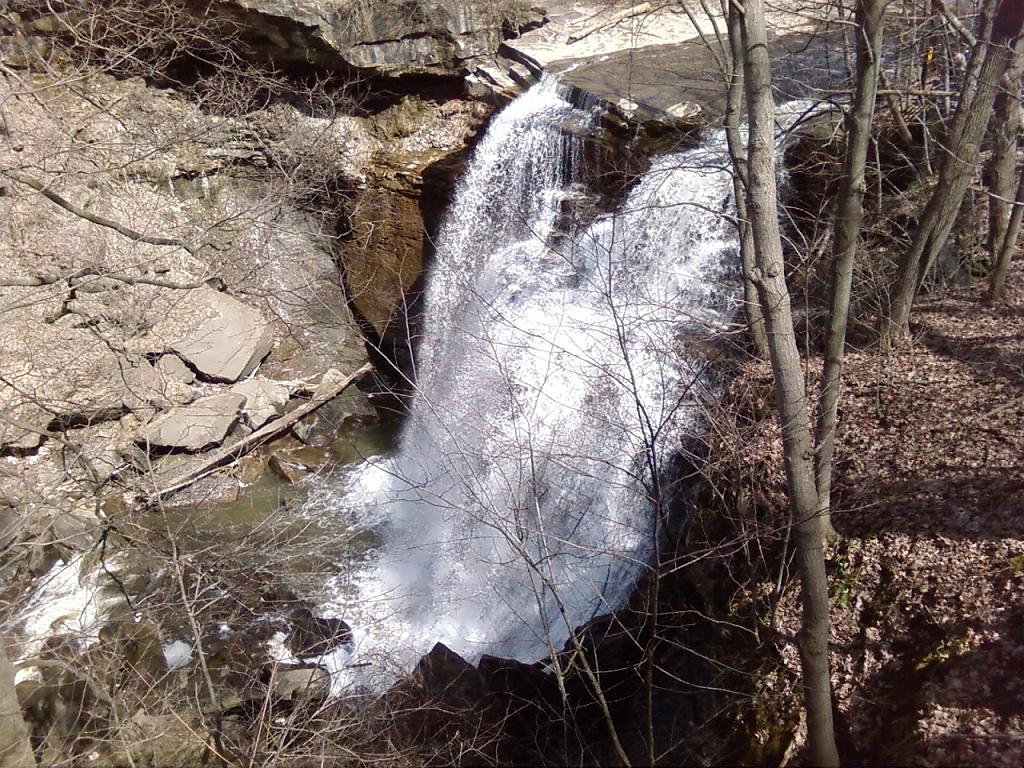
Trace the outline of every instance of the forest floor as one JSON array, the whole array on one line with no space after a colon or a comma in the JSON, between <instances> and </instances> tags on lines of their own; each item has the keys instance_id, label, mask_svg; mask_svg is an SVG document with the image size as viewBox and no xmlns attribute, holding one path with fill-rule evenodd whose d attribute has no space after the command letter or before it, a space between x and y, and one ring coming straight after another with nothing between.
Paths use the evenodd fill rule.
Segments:
<instances>
[{"instance_id":1,"label":"forest floor","mask_svg":"<svg viewBox=\"0 0 1024 768\"><path fill-rule=\"evenodd\" d=\"M840 536L828 550L832 605L832 662L841 752L855 762L1018 766L1024 764L1024 293L1024 269L1019 263L1010 277L1017 288L1000 307L983 304L984 284L951 288L923 297L914 310L912 345L891 353L855 352L847 356L837 446L833 522ZM779 430L773 424L745 447L757 464L769 463L774 486L782 482ZM775 620L783 636L794 638L799 627L799 590L793 587L783 594ZM734 385L765 393L771 372L763 363L750 363ZM795 674L800 668L794 641L781 648L785 666Z\"/></svg>"},{"instance_id":2,"label":"forest floor","mask_svg":"<svg viewBox=\"0 0 1024 768\"><path fill-rule=\"evenodd\" d=\"M924 299L916 309L914 345L894 355L851 355L844 399L835 524L846 543L845 581L836 581L836 684L851 734L884 734L896 754L931 764L1024 765L1024 323L1024 271L1018 265L1014 282L1018 289L1005 304L990 309L982 302L983 284L953 289Z\"/></svg>"}]
</instances>

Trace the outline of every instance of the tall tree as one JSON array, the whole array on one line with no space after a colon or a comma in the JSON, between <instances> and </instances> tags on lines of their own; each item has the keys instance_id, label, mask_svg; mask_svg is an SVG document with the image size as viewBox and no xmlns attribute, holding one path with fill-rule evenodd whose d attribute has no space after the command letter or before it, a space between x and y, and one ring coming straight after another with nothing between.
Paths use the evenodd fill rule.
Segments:
<instances>
[{"instance_id":1,"label":"tall tree","mask_svg":"<svg viewBox=\"0 0 1024 768\"><path fill-rule=\"evenodd\" d=\"M828 766L839 765L834 733L828 651L829 607L821 522L815 483L813 435L810 426L801 361L797 345L786 278L778 213L772 82L763 0L747 0L740 6L733 0L735 9L742 12L742 42L749 127L746 200L754 251L751 279L755 282L765 325L781 423L788 492L801 585L802 621L799 644L807 716L810 759L816 765Z\"/></svg>"},{"instance_id":2,"label":"tall tree","mask_svg":"<svg viewBox=\"0 0 1024 768\"><path fill-rule=\"evenodd\" d=\"M972 177L980 143L991 115L998 85L1013 59L1013 48L1024 26L1024 4L1018 0L1002 0L992 24L991 35L988 40L980 40L973 54L976 58L965 77L956 113L945 144L937 183L921 217L911 245L902 256L888 316L882 320L881 339L883 346L899 343L909 335L909 319L913 302L929 269L948 238L965 193Z\"/></svg>"},{"instance_id":3,"label":"tall tree","mask_svg":"<svg viewBox=\"0 0 1024 768\"><path fill-rule=\"evenodd\" d=\"M857 70L854 97L846 116L846 145L843 170L836 199L833 251L831 266L831 309L820 388L820 403L816 434L816 483L823 528L831 531L830 512L831 484L841 378L847 331L854 263L863 213L863 200L866 188L865 174L881 61L881 51L886 0L859 0L856 12L857 43L856 50Z\"/></svg>"},{"instance_id":4,"label":"tall tree","mask_svg":"<svg viewBox=\"0 0 1024 768\"><path fill-rule=\"evenodd\" d=\"M741 29L742 15L734 5L730 3L727 13L729 51L727 104L724 122L728 146L733 167L733 183L739 233L740 251L744 277L744 311L747 324L758 358L769 359L768 342L756 287L750 276L753 270L754 248L745 197L747 179L745 150L740 129L744 90L742 35Z\"/></svg>"},{"instance_id":5,"label":"tall tree","mask_svg":"<svg viewBox=\"0 0 1024 768\"><path fill-rule=\"evenodd\" d=\"M985 173L988 190L989 218L987 248L995 265L999 254L1010 217L1015 184L1018 140L1021 128L1022 108L1020 102L1022 73L1024 69L1024 35L1018 39L1013 61L1007 69L995 100L992 124L991 156Z\"/></svg>"},{"instance_id":6,"label":"tall tree","mask_svg":"<svg viewBox=\"0 0 1024 768\"><path fill-rule=\"evenodd\" d=\"M1002 300L1005 294L1006 278L1019 234L1024 213L1024 167L1020 171L1015 202L996 258L995 265L990 278L990 284L987 297L988 302L998 302Z\"/></svg>"}]
</instances>

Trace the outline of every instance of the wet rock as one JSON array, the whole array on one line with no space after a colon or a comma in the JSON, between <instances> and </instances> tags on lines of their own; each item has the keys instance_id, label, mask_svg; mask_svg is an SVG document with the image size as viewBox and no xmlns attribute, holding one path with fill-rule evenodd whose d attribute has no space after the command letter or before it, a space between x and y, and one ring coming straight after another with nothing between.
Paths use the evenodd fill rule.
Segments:
<instances>
[{"instance_id":1,"label":"wet rock","mask_svg":"<svg viewBox=\"0 0 1024 768\"><path fill-rule=\"evenodd\" d=\"M455 744L460 734L478 733L486 728L484 706L487 693L487 686L480 671L442 643L436 643L429 654L422 657L413 673L402 679L385 694L378 705L392 722L394 737L405 747L438 747L444 751L446 744Z\"/></svg>"},{"instance_id":2,"label":"wet rock","mask_svg":"<svg viewBox=\"0 0 1024 768\"><path fill-rule=\"evenodd\" d=\"M362 318L381 336L400 331L407 312L406 298L423 271L425 222L417 197L376 185L359 195L350 216L353 238L346 243L345 276L353 306Z\"/></svg>"},{"instance_id":3,"label":"wet rock","mask_svg":"<svg viewBox=\"0 0 1024 768\"><path fill-rule=\"evenodd\" d=\"M326 698L330 691L330 674L320 666L292 665L281 665L273 670L273 695L278 698L296 701L318 700Z\"/></svg>"},{"instance_id":4,"label":"wet rock","mask_svg":"<svg viewBox=\"0 0 1024 768\"><path fill-rule=\"evenodd\" d=\"M297 449L277 451L268 459L268 466L278 477L289 483L294 483L324 466L328 457L326 449L307 446Z\"/></svg>"},{"instance_id":5,"label":"wet rock","mask_svg":"<svg viewBox=\"0 0 1024 768\"><path fill-rule=\"evenodd\" d=\"M256 310L225 294L205 288L203 299L213 317L188 336L172 345L172 349L197 371L210 380L232 382L251 373L271 350L273 346L273 331Z\"/></svg>"},{"instance_id":6,"label":"wet rock","mask_svg":"<svg viewBox=\"0 0 1024 768\"><path fill-rule=\"evenodd\" d=\"M331 445L341 431L352 423L367 422L376 418L376 412L366 395L356 386L351 386L333 400L292 426L292 433L305 445L318 448L325 448ZM324 381L319 386L324 386Z\"/></svg>"},{"instance_id":7,"label":"wet rock","mask_svg":"<svg viewBox=\"0 0 1024 768\"><path fill-rule=\"evenodd\" d=\"M249 426L254 429L258 429L268 422L282 414L289 397L288 389L284 386L269 380L259 378L235 384L230 391L245 396L244 412Z\"/></svg>"},{"instance_id":8,"label":"wet rock","mask_svg":"<svg viewBox=\"0 0 1024 768\"><path fill-rule=\"evenodd\" d=\"M260 480L265 474L267 467L265 457L258 452L254 452L240 458L232 467L231 474L238 482L244 485L250 485Z\"/></svg>"},{"instance_id":9,"label":"wet rock","mask_svg":"<svg viewBox=\"0 0 1024 768\"><path fill-rule=\"evenodd\" d=\"M332 651L340 645L350 643L352 639L351 627L340 618L331 617L325 618L315 616L307 607L296 607L290 616L292 628L287 637L286 644L290 651L298 658L305 658L324 655Z\"/></svg>"},{"instance_id":10,"label":"wet rock","mask_svg":"<svg viewBox=\"0 0 1024 768\"><path fill-rule=\"evenodd\" d=\"M512 100L519 90L517 83L504 70L498 67L477 67L474 74L467 76L464 81L465 92L468 97L478 99L494 106L501 106Z\"/></svg>"},{"instance_id":11,"label":"wet rock","mask_svg":"<svg viewBox=\"0 0 1024 768\"><path fill-rule=\"evenodd\" d=\"M292 428L292 433L304 444L311 447L325 447L331 444L335 432L325 419L314 413L297 422Z\"/></svg>"},{"instance_id":12,"label":"wet rock","mask_svg":"<svg viewBox=\"0 0 1024 768\"><path fill-rule=\"evenodd\" d=\"M297 483L311 472L310 468L298 462L292 461L275 453L268 461L268 467L274 474L282 480L288 483Z\"/></svg>"},{"instance_id":13,"label":"wet rock","mask_svg":"<svg viewBox=\"0 0 1024 768\"><path fill-rule=\"evenodd\" d=\"M516 660L486 655L481 657L477 667L490 689L521 701L547 701L552 704L558 696L557 686L553 678L541 670L538 665L527 664Z\"/></svg>"},{"instance_id":14,"label":"wet rock","mask_svg":"<svg viewBox=\"0 0 1024 768\"><path fill-rule=\"evenodd\" d=\"M238 419L240 409L245 402L245 395L229 392L203 398L189 405L176 408L146 427L144 434L136 441L146 446L195 452L223 441Z\"/></svg>"}]
</instances>

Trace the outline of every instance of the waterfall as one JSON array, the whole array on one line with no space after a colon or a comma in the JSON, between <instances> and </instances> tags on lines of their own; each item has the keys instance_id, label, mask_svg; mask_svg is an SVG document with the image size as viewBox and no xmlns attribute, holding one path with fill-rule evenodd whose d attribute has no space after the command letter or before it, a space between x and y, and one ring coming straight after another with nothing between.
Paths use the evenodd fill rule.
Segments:
<instances>
[{"instance_id":1,"label":"waterfall","mask_svg":"<svg viewBox=\"0 0 1024 768\"><path fill-rule=\"evenodd\" d=\"M338 488L323 490L316 505L377 531L381 545L329 584L333 599L324 607L352 624L358 669L345 680L378 684L407 669L438 640L472 661L485 653L534 661L562 648L572 629L621 605L653 552L652 487L699 418L700 356L687 350L688 341L730 321L738 295L738 245L732 221L732 186L724 133L711 131L700 147L659 157L617 210L573 231L561 213L586 193L578 181L582 154L578 136L595 118L567 103L556 81L546 79L516 99L495 118L470 161L441 230L427 296L427 329L419 353L418 392L398 450L392 456L363 465Z\"/></svg>"}]
</instances>

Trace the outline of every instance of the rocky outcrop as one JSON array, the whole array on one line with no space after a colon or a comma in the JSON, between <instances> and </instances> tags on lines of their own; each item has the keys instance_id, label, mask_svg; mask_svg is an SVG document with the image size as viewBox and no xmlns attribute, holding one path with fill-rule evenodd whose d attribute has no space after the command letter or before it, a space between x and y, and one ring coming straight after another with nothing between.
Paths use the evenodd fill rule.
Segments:
<instances>
[{"instance_id":1,"label":"rocky outcrop","mask_svg":"<svg viewBox=\"0 0 1024 768\"><path fill-rule=\"evenodd\" d=\"M252 114L226 117L205 112L181 94L148 86L143 80L91 75L73 89L31 73L7 70L0 77L0 99L19 108L5 113L0 168L22 168L78 210L115 222L147 239L137 239L89 220L9 176L0 177L0 217L7 225L0 239L0 520L5 538L0 581L19 588L45 573L55 557L80 546L87 550L102 526L97 510L119 515L166 467L206 457L157 456L164 453L198 452L230 440L285 413L285 400L308 394L326 369L356 370L367 360L363 339L349 311L332 247L334 219L324 219L325 201L338 216L339 201L310 196L365 184L380 144L367 117L316 117L279 103ZM169 504L204 504L237 499L244 481L229 476L212 479L193 494L179 493ZM354 387L340 412L372 421L374 409ZM27 98L29 82L46 90L47 99ZM247 480L251 484L267 471L265 457ZM242 390L230 393L230 384L258 372L258 379L234 384ZM68 160L57 167L50 160L59 154Z\"/></svg>"},{"instance_id":2,"label":"rocky outcrop","mask_svg":"<svg viewBox=\"0 0 1024 768\"><path fill-rule=\"evenodd\" d=\"M451 76L463 74L470 62L482 56L493 54L501 43L506 32L539 23L544 17L543 10L518 0L501 0L485 3L446 0L439 2L416 0L224 0L213 7L239 20L249 34L259 40L266 58L282 63L308 63L311 57L333 68L342 67L387 77L422 74Z\"/></svg>"}]
</instances>

